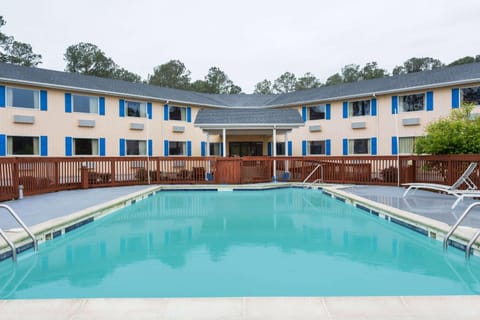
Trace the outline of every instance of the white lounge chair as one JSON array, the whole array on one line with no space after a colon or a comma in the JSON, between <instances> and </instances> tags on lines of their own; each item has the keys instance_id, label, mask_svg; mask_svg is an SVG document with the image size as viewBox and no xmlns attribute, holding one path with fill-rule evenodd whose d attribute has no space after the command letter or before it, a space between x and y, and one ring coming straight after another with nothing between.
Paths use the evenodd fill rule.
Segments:
<instances>
[{"instance_id":1,"label":"white lounge chair","mask_svg":"<svg viewBox=\"0 0 480 320\"><path fill-rule=\"evenodd\" d=\"M474 182L469 177L477 167L477 162L472 162L458 179L455 183L450 186L446 185L429 183L407 183L402 185L408 186L407 190L404 192L403 197L406 197L410 190L423 189L428 189L447 193L453 195L458 198L452 206L452 210L464 197L480 197L480 192ZM467 184L467 190L462 190L458 189L463 184Z\"/></svg>"}]
</instances>

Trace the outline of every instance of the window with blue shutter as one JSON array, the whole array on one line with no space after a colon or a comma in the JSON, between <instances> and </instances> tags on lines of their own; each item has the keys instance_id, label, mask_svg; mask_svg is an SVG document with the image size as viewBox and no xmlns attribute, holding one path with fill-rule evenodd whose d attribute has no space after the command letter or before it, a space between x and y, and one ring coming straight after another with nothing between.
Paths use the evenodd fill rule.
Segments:
<instances>
[{"instance_id":1,"label":"window with blue shutter","mask_svg":"<svg viewBox=\"0 0 480 320\"><path fill-rule=\"evenodd\" d=\"M168 156L169 154L169 142L168 140L164 140L164 156ZM168 117L168 113L167 111L167 115Z\"/></svg>"},{"instance_id":2,"label":"window with blue shutter","mask_svg":"<svg viewBox=\"0 0 480 320\"><path fill-rule=\"evenodd\" d=\"M392 114L398 114L398 96L392 96Z\"/></svg>"},{"instance_id":3,"label":"window with blue shutter","mask_svg":"<svg viewBox=\"0 0 480 320\"><path fill-rule=\"evenodd\" d=\"M0 107L4 108L6 105L6 90L5 86L0 86Z\"/></svg>"},{"instance_id":4,"label":"window with blue shutter","mask_svg":"<svg viewBox=\"0 0 480 320\"><path fill-rule=\"evenodd\" d=\"M100 97L99 100L99 115L104 116L105 114L105 99L104 97Z\"/></svg>"},{"instance_id":5,"label":"window with blue shutter","mask_svg":"<svg viewBox=\"0 0 480 320\"><path fill-rule=\"evenodd\" d=\"M460 102L460 92L459 88L453 88L452 91L452 108L459 108Z\"/></svg>"},{"instance_id":6,"label":"window with blue shutter","mask_svg":"<svg viewBox=\"0 0 480 320\"><path fill-rule=\"evenodd\" d=\"M373 155L377 155L377 139L376 137L372 137L371 140L371 154Z\"/></svg>"},{"instance_id":7,"label":"window with blue shutter","mask_svg":"<svg viewBox=\"0 0 480 320\"><path fill-rule=\"evenodd\" d=\"M272 142L268 142L267 147L267 154L268 156L272 156L273 151L272 150Z\"/></svg>"},{"instance_id":8,"label":"window with blue shutter","mask_svg":"<svg viewBox=\"0 0 480 320\"><path fill-rule=\"evenodd\" d=\"M302 156L306 156L307 154L307 142L306 140L302 140Z\"/></svg>"},{"instance_id":9,"label":"window with blue shutter","mask_svg":"<svg viewBox=\"0 0 480 320\"><path fill-rule=\"evenodd\" d=\"M186 110L186 114L187 122L191 122L191 107L187 107Z\"/></svg>"},{"instance_id":10,"label":"window with blue shutter","mask_svg":"<svg viewBox=\"0 0 480 320\"><path fill-rule=\"evenodd\" d=\"M164 107L164 120L167 121L169 120L169 109L168 104L165 104Z\"/></svg>"},{"instance_id":11,"label":"window with blue shutter","mask_svg":"<svg viewBox=\"0 0 480 320\"><path fill-rule=\"evenodd\" d=\"M307 110L306 106L303 106L302 109L302 118L305 123L307 120Z\"/></svg>"},{"instance_id":12,"label":"window with blue shutter","mask_svg":"<svg viewBox=\"0 0 480 320\"><path fill-rule=\"evenodd\" d=\"M103 157L104 155L105 157L106 151L106 139L103 137L102 136L99 140L99 155Z\"/></svg>"},{"instance_id":13,"label":"window with blue shutter","mask_svg":"<svg viewBox=\"0 0 480 320\"><path fill-rule=\"evenodd\" d=\"M149 139L148 142L148 156L152 156L153 154L153 143L152 139Z\"/></svg>"},{"instance_id":14,"label":"window with blue shutter","mask_svg":"<svg viewBox=\"0 0 480 320\"><path fill-rule=\"evenodd\" d=\"M220 145L220 154L223 158L224 152L224 146L222 142Z\"/></svg>"},{"instance_id":15,"label":"window with blue shutter","mask_svg":"<svg viewBox=\"0 0 480 320\"><path fill-rule=\"evenodd\" d=\"M331 140L329 139L327 139L325 143L326 147L325 146L326 151L326 155L331 155Z\"/></svg>"},{"instance_id":16,"label":"window with blue shutter","mask_svg":"<svg viewBox=\"0 0 480 320\"><path fill-rule=\"evenodd\" d=\"M45 90L40 90L40 110L43 111L47 111L48 109L48 104L47 91Z\"/></svg>"},{"instance_id":17,"label":"window with blue shutter","mask_svg":"<svg viewBox=\"0 0 480 320\"><path fill-rule=\"evenodd\" d=\"M377 100L378 99L375 98L371 99L371 114L372 116L376 116L377 114Z\"/></svg>"},{"instance_id":18,"label":"window with blue shutter","mask_svg":"<svg viewBox=\"0 0 480 320\"><path fill-rule=\"evenodd\" d=\"M426 93L426 110L429 111L433 111L434 107L434 100L433 93L434 92L430 91Z\"/></svg>"},{"instance_id":19,"label":"window with blue shutter","mask_svg":"<svg viewBox=\"0 0 480 320\"><path fill-rule=\"evenodd\" d=\"M287 145L288 151L288 155L291 156L292 156L292 141L288 141Z\"/></svg>"},{"instance_id":20,"label":"window with blue shutter","mask_svg":"<svg viewBox=\"0 0 480 320\"><path fill-rule=\"evenodd\" d=\"M206 143L205 141L201 141L201 156L206 156Z\"/></svg>"},{"instance_id":21,"label":"window with blue shutter","mask_svg":"<svg viewBox=\"0 0 480 320\"><path fill-rule=\"evenodd\" d=\"M153 115L152 114L153 111L152 104L153 103L149 102L148 101L147 106L148 119L152 119Z\"/></svg>"},{"instance_id":22,"label":"window with blue shutter","mask_svg":"<svg viewBox=\"0 0 480 320\"><path fill-rule=\"evenodd\" d=\"M121 117L125 117L125 101L122 99L120 99L119 102L119 116Z\"/></svg>"},{"instance_id":23,"label":"window with blue shutter","mask_svg":"<svg viewBox=\"0 0 480 320\"><path fill-rule=\"evenodd\" d=\"M71 113L72 111L72 101L71 94L69 93L65 93L65 112L67 113Z\"/></svg>"},{"instance_id":24,"label":"window with blue shutter","mask_svg":"<svg viewBox=\"0 0 480 320\"><path fill-rule=\"evenodd\" d=\"M343 102L343 118L348 118L348 102Z\"/></svg>"},{"instance_id":25,"label":"window with blue shutter","mask_svg":"<svg viewBox=\"0 0 480 320\"><path fill-rule=\"evenodd\" d=\"M5 134L0 134L0 156L6 156L6 152L7 148L6 143L7 139Z\"/></svg>"},{"instance_id":26,"label":"window with blue shutter","mask_svg":"<svg viewBox=\"0 0 480 320\"><path fill-rule=\"evenodd\" d=\"M189 139L189 141L187 141L187 156L192 156L192 143Z\"/></svg>"},{"instance_id":27,"label":"window with blue shutter","mask_svg":"<svg viewBox=\"0 0 480 320\"><path fill-rule=\"evenodd\" d=\"M46 136L40 136L40 156L48 156L48 137Z\"/></svg>"},{"instance_id":28,"label":"window with blue shutter","mask_svg":"<svg viewBox=\"0 0 480 320\"><path fill-rule=\"evenodd\" d=\"M65 137L65 155L68 156L72 156L73 152L73 138L71 137Z\"/></svg>"},{"instance_id":29,"label":"window with blue shutter","mask_svg":"<svg viewBox=\"0 0 480 320\"><path fill-rule=\"evenodd\" d=\"M345 138L343 140L343 155L348 155L348 140L349 139Z\"/></svg>"},{"instance_id":30,"label":"window with blue shutter","mask_svg":"<svg viewBox=\"0 0 480 320\"><path fill-rule=\"evenodd\" d=\"M331 118L331 104L326 104L326 120L330 120Z\"/></svg>"},{"instance_id":31,"label":"window with blue shutter","mask_svg":"<svg viewBox=\"0 0 480 320\"><path fill-rule=\"evenodd\" d=\"M398 153L398 137L396 136L392 136L391 139L391 151L392 155L397 155Z\"/></svg>"},{"instance_id":32,"label":"window with blue shutter","mask_svg":"<svg viewBox=\"0 0 480 320\"><path fill-rule=\"evenodd\" d=\"M126 143L124 138L120 138L119 141L119 155L121 156L125 156L126 152L125 147L126 149Z\"/></svg>"}]
</instances>

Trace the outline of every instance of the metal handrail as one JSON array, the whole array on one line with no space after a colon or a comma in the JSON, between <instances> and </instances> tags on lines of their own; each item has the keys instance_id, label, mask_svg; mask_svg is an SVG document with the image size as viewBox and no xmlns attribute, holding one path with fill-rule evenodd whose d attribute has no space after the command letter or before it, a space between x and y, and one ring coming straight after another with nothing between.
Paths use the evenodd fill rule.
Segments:
<instances>
[{"instance_id":1,"label":"metal handrail","mask_svg":"<svg viewBox=\"0 0 480 320\"><path fill-rule=\"evenodd\" d=\"M34 235L18 216L13 209L9 206L4 204L0 204L0 208L5 208L10 214L24 230L30 237L33 241L34 249L35 252L38 251L38 244L35 236ZM15 257L15 252L12 256L12 257L15 261L14 255ZM6 238L6 234L3 234L2 237ZM8 244L8 240L6 240L7 242Z\"/></svg>"},{"instance_id":2,"label":"metal handrail","mask_svg":"<svg viewBox=\"0 0 480 320\"><path fill-rule=\"evenodd\" d=\"M0 235L5 241L11 249L12 251L12 259L15 263L16 259L16 249L15 245L11 242L1 228L0 229Z\"/></svg>"},{"instance_id":3,"label":"metal handrail","mask_svg":"<svg viewBox=\"0 0 480 320\"><path fill-rule=\"evenodd\" d=\"M308 181L309 178L313 175L316 170L318 170L318 168L322 168L321 173L321 178L320 178L323 182L323 166L322 164L318 164L310 173L304 180L302 183L303 187L305 185L306 181Z\"/></svg>"},{"instance_id":4,"label":"metal handrail","mask_svg":"<svg viewBox=\"0 0 480 320\"><path fill-rule=\"evenodd\" d=\"M466 249L465 250L465 255L468 260L470 257L470 252L471 248L475 242L480 236L480 230L478 230L472 238L467 245Z\"/></svg>"},{"instance_id":5,"label":"metal handrail","mask_svg":"<svg viewBox=\"0 0 480 320\"><path fill-rule=\"evenodd\" d=\"M451 236L455 231L468 214L474 207L480 206L480 202L474 202L476 203L472 203L464 212L450 230L447 234L443 241L443 247L445 251L448 247L448 241Z\"/></svg>"},{"instance_id":6,"label":"metal handrail","mask_svg":"<svg viewBox=\"0 0 480 320\"><path fill-rule=\"evenodd\" d=\"M316 183L318 183L322 181L322 179L317 179L307 185L307 188L312 188L312 186Z\"/></svg>"}]
</instances>

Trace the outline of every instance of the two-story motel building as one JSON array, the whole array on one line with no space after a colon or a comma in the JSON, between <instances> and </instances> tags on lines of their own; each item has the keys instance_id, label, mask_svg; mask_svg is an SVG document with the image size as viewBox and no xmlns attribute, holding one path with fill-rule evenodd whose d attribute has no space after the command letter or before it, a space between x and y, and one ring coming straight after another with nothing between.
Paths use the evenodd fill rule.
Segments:
<instances>
[{"instance_id":1,"label":"two-story motel building","mask_svg":"<svg viewBox=\"0 0 480 320\"><path fill-rule=\"evenodd\" d=\"M435 70L324 87L276 95L241 94L235 95L206 94L43 69L0 64L0 156L155 156L194 156L341 155L390 155L412 153L416 137L423 135L425 127L429 122L448 115L453 108L457 108L466 102L480 105L480 62Z\"/></svg>"}]
</instances>

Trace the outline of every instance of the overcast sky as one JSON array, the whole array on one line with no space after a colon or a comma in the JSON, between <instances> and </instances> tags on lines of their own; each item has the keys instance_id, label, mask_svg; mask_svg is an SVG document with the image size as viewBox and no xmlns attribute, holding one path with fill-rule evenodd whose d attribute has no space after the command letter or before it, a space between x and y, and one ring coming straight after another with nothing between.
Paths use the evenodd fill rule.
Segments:
<instances>
[{"instance_id":1,"label":"overcast sky","mask_svg":"<svg viewBox=\"0 0 480 320\"><path fill-rule=\"evenodd\" d=\"M182 61L191 72L192 80L203 79L210 67L217 66L247 93L251 93L256 83L266 78L272 81L286 71L292 72L298 77L309 71L324 82L328 76L340 71L344 65L354 63L362 65L370 61L377 61L379 65L389 71L411 57L435 57L446 64L462 56L480 54L480 41L477 35L480 28L480 0L397 0L329 0L240 0L236 1L218 0L74 0L1 0L0 11L7 23L2 29L3 33L14 36L16 40L31 44L35 53L41 54L43 63L39 67L63 71L66 64L63 58L67 46L89 41L99 47L120 66L145 78L152 73L154 67L175 58Z\"/></svg>"}]
</instances>

